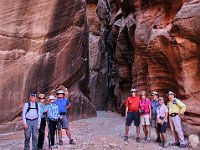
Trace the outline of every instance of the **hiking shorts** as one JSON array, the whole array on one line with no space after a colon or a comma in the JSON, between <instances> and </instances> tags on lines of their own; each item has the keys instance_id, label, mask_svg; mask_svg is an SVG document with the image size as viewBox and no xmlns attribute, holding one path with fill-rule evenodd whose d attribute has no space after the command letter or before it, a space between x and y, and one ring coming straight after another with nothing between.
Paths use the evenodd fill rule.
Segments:
<instances>
[{"instance_id":1,"label":"hiking shorts","mask_svg":"<svg viewBox=\"0 0 200 150\"><path fill-rule=\"evenodd\" d=\"M69 127L69 123L66 115L61 115L62 119L59 119L58 122L58 129L68 129Z\"/></svg>"},{"instance_id":2,"label":"hiking shorts","mask_svg":"<svg viewBox=\"0 0 200 150\"><path fill-rule=\"evenodd\" d=\"M161 133L166 133L167 127L167 122L164 122L162 126L159 122L157 125L158 127L158 131Z\"/></svg>"},{"instance_id":3,"label":"hiking shorts","mask_svg":"<svg viewBox=\"0 0 200 150\"><path fill-rule=\"evenodd\" d=\"M141 124L144 125L150 125L150 115L148 114L144 114L146 115L142 115L140 119L141 119Z\"/></svg>"},{"instance_id":4,"label":"hiking shorts","mask_svg":"<svg viewBox=\"0 0 200 150\"><path fill-rule=\"evenodd\" d=\"M138 127L140 124L140 116L138 112L127 112L126 125L127 126L131 126L131 124L134 120L134 125Z\"/></svg>"}]
</instances>

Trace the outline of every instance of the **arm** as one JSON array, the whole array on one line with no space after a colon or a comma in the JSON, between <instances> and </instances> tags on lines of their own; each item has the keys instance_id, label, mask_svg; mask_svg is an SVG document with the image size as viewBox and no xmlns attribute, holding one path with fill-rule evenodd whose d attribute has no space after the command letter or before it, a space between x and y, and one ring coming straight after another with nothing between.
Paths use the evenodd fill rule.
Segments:
<instances>
[{"instance_id":1,"label":"arm","mask_svg":"<svg viewBox=\"0 0 200 150\"><path fill-rule=\"evenodd\" d=\"M26 103L25 103L23 108L22 117L23 121L23 125L25 129L28 127L26 121L26 113L28 108L28 104Z\"/></svg>"},{"instance_id":2,"label":"arm","mask_svg":"<svg viewBox=\"0 0 200 150\"><path fill-rule=\"evenodd\" d=\"M157 123L160 123L161 122L160 117L160 115L158 109L157 110Z\"/></svg>"},{"instance_id":3,"label":"arm","mask_svg":"<svg viewBox=\"0 0 200 150\"><path fill-rule=\"evenodd\" d=\"M186 105L182 102L179 100L177 100L177 105L181 108L180 113L180 115L183 115L186 110Z\"/></svg>"},{"instance_id":4,"label":"arm","mask_svg":"<svg viewBox=\"0 0 200 150\"><path fill-rule=\"evenodd\" d=\"M126 107L125 112L125 117L127 117L128 107Z\"/></svg>"},{"instance_id":5,"label":"arm","mask_svg":"<svg viewBox=\"0 0 200 150\"><path fill-rule=\"evenodd\" d=\"M165 112L165 116L163 120L161 122L162 125L167 119L168 117L168 112Z\"/></svg>"},{"instance_id":6,"label":"arm","mask_svg":"<svg viewBox=\"0 0 200 150\"><path fill-rule=\"evenodd\" d=\"M128 107L128 98L125 102L125 107L126 105L125 112L125 117L127 117Z\"/></svg>"},{"instance_id":7,"label":"arm","mask_svg":"<svg viewBox=\"0 0 200 150\"><path fill-rule=\"evenodd\" d=\"M66 105L66 109L69 109L70 107L70 103L68 99L67 98Z\"/></svg>"},{"instance_id":8,"label":"arm","mask_svg":"<svg viewBox=\"0 0 200 150\"><path fill-rule=\"evenodd\" d=\"M66 107L68 110L70 107L70 103L68 103Z\"/></svg>"},{"instance_id":9,"label":"arm","mask_svg":"<svg viewBox=\"0 0 200 150\"><path fill-rule=\"evenodd\" d=\"M41 122L41 114L40 111L41 113L40 107L38 103L36 103L38 106L38 126L40 126Z\"/></svg>"},{"instance_id":10,"label":"arm","mask_svg":"<svg viewBox=\"0 0 200 150\"><path fill-rule=\"evenodd\" d=\"M151 103L149 99L149 101L149 107L150 113L149 111L150 115L150 121L151 119L152 114Z\"/></svg>"}]
</instances>

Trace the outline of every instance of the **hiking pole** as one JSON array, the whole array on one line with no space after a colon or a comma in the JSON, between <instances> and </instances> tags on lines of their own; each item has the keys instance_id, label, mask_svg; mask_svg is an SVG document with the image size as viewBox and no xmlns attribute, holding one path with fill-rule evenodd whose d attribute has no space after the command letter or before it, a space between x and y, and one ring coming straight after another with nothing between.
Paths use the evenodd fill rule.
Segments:
<instances>
[{"instance_id":1,"label":"hiking pole","mask_svg":"<svg viewBox=\"0 0 200 150\"><path fill-rule=\"evenodd\" d=\"M48 145L49 149L51 149L51 145L50 136L50 130L49 121L47 117L47 121L48 131L47 139L48 137Z\"/></svg>"},{"instance_id":2,"label":"hiking pole","mask_svg":"<svg viewBox=\"0 0 200 150\"><path fill-rule=\"evenodd\" d=\"M56 147L58 147L58 119L56 119L56 132L55 130L56 134Z\"/></svg>"}]
</instances>

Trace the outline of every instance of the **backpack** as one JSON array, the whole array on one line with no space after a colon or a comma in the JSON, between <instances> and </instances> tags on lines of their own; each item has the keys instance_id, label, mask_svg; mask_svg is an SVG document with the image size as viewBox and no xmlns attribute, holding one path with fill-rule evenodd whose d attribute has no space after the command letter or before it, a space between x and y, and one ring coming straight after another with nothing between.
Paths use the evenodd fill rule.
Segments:
<instances>
[{"instance_id":1,"label":"backpack","mask_svg":"<svg viewBox=\"0 0 200 150\"><path fill-rule=\"evenodd\" d=\"M26 112L25 115L31 110L29 109L36 109L37 111L38 114L38 104L39 103L35 102L36 108L31 108L30 104L30 100L28 103L28 107Z\"/></svg>"}]
</instances>

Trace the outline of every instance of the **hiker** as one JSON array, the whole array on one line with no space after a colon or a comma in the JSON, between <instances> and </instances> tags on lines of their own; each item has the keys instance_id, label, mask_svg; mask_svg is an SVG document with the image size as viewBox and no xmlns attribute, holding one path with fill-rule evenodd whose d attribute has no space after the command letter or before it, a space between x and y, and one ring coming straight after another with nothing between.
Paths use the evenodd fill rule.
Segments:
<instances>
[{"instance_id":1,"label":"hiker","mask_svg":"<svg viewBox=\"0 0 200 150\"><path fill-rule=\"evenodd\" d=\"M167 107L168 105L169 113L169 120L171 131L174 136L175 140L175 143L172 144L172 146L180 146L180 148L184 148L187 147L186 140L185 142L184 135L182 129L181 120L180 116L183 116L185 111L186 111L186 105L182 102L179 99L175 98L175 93L171 91L169 91L168 94L169 101Z\"/></svg>"},{"instance_id":2,"label":"hiker","mask_svg":"<svg viewBox=\"0 0 200 150\"><path fill-rule=\"evenodd\" d=\"M39 94L38 97L40 102L38 104L40 109L41 121L40 127L39 129L38 144L38 150L42 150L43 149L44 139L45 134L46 120L46 114L47 110L45 102L45 95L43 94Z\"/></svg>"},{"instance_id":3,"label":"hiker","mask_svg":"<svg viewBox=\"0 0 200 150\"><path fill-rule=\"evenodd\" d=\"M33 150L37 150L37 138L38 130L40 127L41 119L40 112L39 114L40 110L36 101L36 94L35 92L31 92L29 98L29 102L25 103L23 109L22 115L23 121L24 133L25 137L24 146L24 150L29 150L30 148L30 138L32 135L32 148Z\"/></svg>"},{"instance_id":4,"label":"hiker","mask_svg":"<svg viewBox=\"0 0 200 150\"><path fill-rule=\"evenodd\" d=\"M150 142L150 128L151 112L151 103L149 99L147 98L146 93L145 91L142 91L140 95L140 106L139 104L140 111L139 109L140 113L140 117L141 123L143 127L143 132L144 130L145 137L143 141L144 143L149 142Z\"/></svg>"},{"instance_id":5,"label":"hiker","mask_svg":"<svg viewBox=\"0 0 200 150\"><path fill-rule=\"evenodd\" d=\"M136 142L140 142L139 133L140 135L140 126L139 128L140 123L139 106L140 99L136 94L136 89L132 88L131 87L130 93L131 91L131 96L128 97L125 103L126 107L126 111L125 113L126 117L125 132L125 139L123 140L128 141L128 139L129 125L130 127L133 120L134 122L134 124L136 128L136 132L137 136L136 138Z\"/></svg>"},{"instance_id":6,"label":"hiker","mask_svg":"<svg viewBox=\"0 0 200 150\"><path fill-rule=\"evenodd\" d=\"M168 115L168 109L166 105L165 106L163 97L159 97L159 107L157 109L157 126L159 134L161 134L162 138L162 143L161 141L159 145L164 147L165 148L169 146L169 143L167 141L167 137L166 132L168 124L167 125Z\"/></svg>"},{"instance_id":7,"label":"hiker","mask_svg":"<svg viewBox=\"0 0 200 150\"><path fill-rule=\"evenodd\" d=\"M58 127L59 141L59 145L62 145L63 144L62 137L62 130L60 129L65 129L66 131L66 133L69 139L69 144L70 144L74 145L75 143L73 139L71 137L71 133L69 127L69 122L67 116L67 110L70 106L70 103L68 99L64 97L65 95L64 91L63 90L59 90L56 92L57 98L55 102L58 105L59 113L61 117L61 119L59 119L58 123Z\"/></svg>"},{"instance_id":8,"label":"hiker","mask_svg":"<svg viewBox=\"0 0 200 150\"><path fill-rule=\"evenodd\" d=\"M57 126L58 120L60 117L58 107L56 103L55 105L55 98L56 100L55 96L51 95L49 97L49 104L47 106L47 111L48 123L50 138L50 145L51 147L55 147L56 146L55 143L55 133L57 129Z\"/></svg>"},{"instance_id":9,"label":"hiker","mask_svg":"<svg viewBox=\"0 0 200 150\"><path fill-rule=\"evenodd\" d=\"M151 123L151 127L156 129L157 139L156 137L156 142L160 143L161 141L160 135L158 131L156 119L157 117L157 108L159 107L159 103L158 100L159 96L158 92L154 91L153 91L151 95L152 96L151 103L152 112Z\"/></svg>"}]
</instances>

